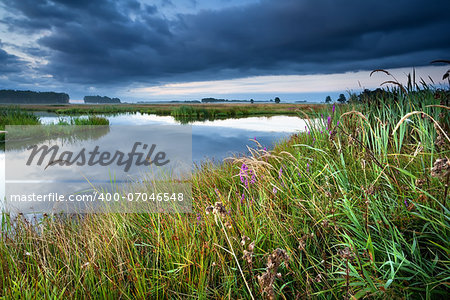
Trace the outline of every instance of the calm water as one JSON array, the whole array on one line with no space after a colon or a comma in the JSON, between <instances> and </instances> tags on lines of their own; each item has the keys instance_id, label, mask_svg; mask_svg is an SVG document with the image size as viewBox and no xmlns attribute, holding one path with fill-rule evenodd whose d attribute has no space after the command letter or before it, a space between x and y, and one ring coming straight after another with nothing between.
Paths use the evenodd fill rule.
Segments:
<instances>
[{"instance_id":1,"label":"calm water","mask_svg":"<svg viewBox=\"0 0 450 300\"><path fill-rule=\"evenodd\" d=\"M197 121L189 124L192 126L192 158L195 164L205 160L219 162L228 157L247 153L247 146L255 147L255 138L263 147L272 148L274 143L296 132L305 130L305 121L301 118L289 116L275 116L271 117L255 117L209 121ZM159 126L170 125L176 125L183 126L169 116L161 116L142 114L124 114L113 116L106 116L110 121L110 126L125 125L155 125ZM0 199L3 199L5 191L4 183L5 181L4 167L5 161L4 153L0 152L0 189ZM48 124L57 122L59 118L54 114L40 113L42 124ZM109 149L113 152L115 149Z\"/></svg>"}]
</instances>

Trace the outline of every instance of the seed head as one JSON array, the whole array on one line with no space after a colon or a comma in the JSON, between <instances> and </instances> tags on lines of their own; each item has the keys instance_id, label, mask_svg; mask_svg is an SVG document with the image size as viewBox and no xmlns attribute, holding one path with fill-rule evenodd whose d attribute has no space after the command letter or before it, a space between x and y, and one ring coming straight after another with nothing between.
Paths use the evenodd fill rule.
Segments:
<instances>
[{"instance_id":1,"label":"seed head","mask_svg":"<svg viewBox=\"0 0 450 300\"><path fill-rule=\"evenodd\" d=\"M232 225L231 222L227 221L224 225L226 228L231 229L232 229Z\"/></svg>"},{"instance_id":2,"label":"seed head","mask_svg":"<svg viewBox=\"0 0 450 300\"><path fill-rule=\"evenodd\" d=\"M450 162L447 157L445 158L437 159L434 163L434 164L431 170L431 175L434 177L442 178L448 175L450 171Z\"/></svg>"},{"instance_id":3,"label":"seed head","mask_svg":"<svg viewBox=\"0 0 450 300\"><path fill-rule=\"evenodd\" d=\"M255 242L253 240L253 242L249 244L248 249L249 251L253 251L255 246Z\"/></svg>"},{"instance_id":4,"label":"seed head","mask_svg":"<svg viewBox=\"0 0 450 300\"><path fill-rule=\"evenodd\" d=\"M269 255L267 265L266 272L261 275L257 277L262 294L266 294L268 299L275 299L275 294L273 289L273 285L276 278L280 278L282 274L278 273L278 268L283 261L287 264L289 257L286 251L282 249L278 248L273 251L271 255Z\"/></svg>"},{"instance_id":5,"label":"seed head","mask_svg":"<svg viewBox=\"0 0 450 300\"><path fill-rule=\"evenodd\" d=\"M426 183L426 179L424 179L418 178L417 180L416 178L415 184L417 187L421 187Z\"/></svg>"},{"instance_id":6,"label":"seed head","mask_svg":"<svg viewBox=\"0 0 450 300\"><path fill-rule=\"evenodd\" d=\"M354 255L354 254L349 247L345 247L344 249L340 249L338 252L339 256L341 256L341 258L349 260L353 259Z\"/></svg>"},{"instance_id":7,"label":"seed head","mask_svg":"<svg viewBox=\"0 0 450 300\"><path fill-rule=\"evenodd\" d=\"M225 217L227 213L226 209L225 208L222 203L223 202L216 202L214 207L213 210L213 214L223 217Z\"/></svg>"},{"instance_id":8,"label":"seed head","mask_svg":"<svg viewBox=\"0 0 450 300\"><path fill-rule=\"evenodd\" d=\"M208 215L213 212L214 208L213 206L208 206L207 208L206 206L205 213Z\"/></svg>"},{"instance_id":9,"label":"seed head","mask_svg":"<svg viewBox=\"0 0 450 300\"><path fill-rule=\"evenodd\" d=\"M244 246L245 246L246 242L250 240L250 238L244 235L241 237L241 245Z\"/></svg>"}]
</instances>

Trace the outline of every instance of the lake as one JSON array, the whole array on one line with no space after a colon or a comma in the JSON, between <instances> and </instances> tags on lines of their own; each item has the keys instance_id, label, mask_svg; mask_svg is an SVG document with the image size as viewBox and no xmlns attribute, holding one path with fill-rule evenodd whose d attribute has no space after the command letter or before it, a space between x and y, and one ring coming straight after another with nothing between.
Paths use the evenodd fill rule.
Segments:
<instances>
[{"instance_id":1,"label":"lake","mask_svg":"<svg viewBox=\"0 0 450 300\"><path fill-rule=\"evenodd\" d=\"M296 132L305 130L306 121L298 117L288 116L273 116L271 117L252 117L236 119L229 119L209 121L196 121L189 124L192 131L192 161L196 164L206 160L214 162L221 162L225 158L248 153L247 146L256 147L255 139L264 147L271 149L276 142L287 137ZM109 119L111 128L119 126L187 126L180 123L170 116L161 116L137 113L135 114L122 114L111 116L104 116ZM47 124L56 123L60 117L50 113L38 113L43 124ZM0 173L0 196L3 200L5 193L5 171ZM4 152L0 152L0 169L5 170L5 156ZM68 117L61 117L64 119L70 118Z\"/></svg>"}]
</instances>

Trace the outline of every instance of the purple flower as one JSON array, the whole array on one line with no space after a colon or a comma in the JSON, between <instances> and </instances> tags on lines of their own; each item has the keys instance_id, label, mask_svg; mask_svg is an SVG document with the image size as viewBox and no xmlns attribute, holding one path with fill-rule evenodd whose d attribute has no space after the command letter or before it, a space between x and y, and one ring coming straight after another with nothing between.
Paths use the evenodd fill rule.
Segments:
<instances>
[{"instance_id":1,"label":"purple flower","mask_svg":"<svg viewBox=\"0 0 450 300\"><path fill-rule=\"evenodd\" d=\"M274 185L273 189L273 193L276 194L277 193L277 189Z\"/></svg>"},{"instance_id":2,"label":"purple flower","mask_svg":"<svg viewBox=\"0 0 450 300\"><path fill-rule=\"evenodd\" d=\"M281 167L280 166L279 173L279 177L281 180L283 172L283 168Z\"/></svg>"},{"instance_id":3,"label":"purple flower","mask_svg":"<svg viewBox=\"0 0 450 300\"><path fill-rule=\"evenodd\" d=\"M242 182L247 189L249 185L249 181L248 178L250 178L250 184L254 184L256 181L256 177L253 171L254 170L249 170L248 166L245 165L245 163L243 163L239 172L239 173L241 184Z\"/></svg>"},{"instance_id":4,"label":"purple flower","mask_svg":"<svg viewBox=\"0 0 450 300\"><path fill-rule=\"evenodd\" d=\"M335 109L335 104L333 104L332 108L332 112L334 115Z\"/></svg>"},{"instance_id":5,"label":"purple flower","mask_svg":"<svg viewBox=\"0 0 450 300\"><path fill-rule=\"evenodd\" d=\"M408 208L408 204L407 200L404 201L406 208Z\"/></svg>"},{"instance_id":6,"label":"purple flower","mask_svg":"<svg viewBox=\"0 0 450 300\"><path fill-rule=\"evenodd\" d=\"M339 126L339 122L338 120L336 126Z\"/></svg>"},{"instance_id":7,"label":"purple flower","mask_svg":"<svg viewBox=\"0 0 450 300\"><path fill-rule=\"evenodd\" d=\"M328 127L326 128L330 128L331 127L331 123L332 121L331 116L328 116L327 121L327 125Z\"/></svg>"},{"instance_id":8,"label":"purple flower","mask_svg":"<svg viewBox=\"0 0 450 300\"><path fill-rule=\"evenodd\" d=\"M247 174L248 167L243 163L239 172L240 180L243 183L245 183Z\"/></svg>"},{"instance_id":9,"label":"purple flower","mask_svg":"<svg viewBox=\"0 0 450 300\"><path fill-rule=\"evenodd\" d=\"M309 173L310 167L308 162L307 165L306 172Z\"/></svg>"},{"instance_id":10,"label":"purple flower","mask_svg":"<svg viewBox=\"0 0 450 300\"><path fill-rule=\"evenodd\" d=\"M267 148L265 147L262 149L265 151L267 151Z\"/></svg>"},{"instance_id":11,"label":"purple flower","mask_svg":"<svg viewBox=\"0 0 450 300\"><path fill-rule=\"evenodd\" d=\"M200 214L197 214L197 224L198 226L200 221L201 223L202 219Z\"/></svg>"},{"instance_id":12,"label":"purple flower","mask_svg":"<svg viewBox=\"0 0 450 300\"><path fill-rule=\"evenodd\" d=\"M253 171L249 171L251 172L251 175L250 184L255 184L256 182L256 177Z\"/></svg>"},{"instance_id":13,"label":"purple flower","mask_svg":"<svg viewBox=\"0 0 450 300\"><path fill-rule=\"evenodd\" d=\"M241 202L242 204L245 199L245 196L243 192L241 198Z\"/></svg>"}]
</instances>

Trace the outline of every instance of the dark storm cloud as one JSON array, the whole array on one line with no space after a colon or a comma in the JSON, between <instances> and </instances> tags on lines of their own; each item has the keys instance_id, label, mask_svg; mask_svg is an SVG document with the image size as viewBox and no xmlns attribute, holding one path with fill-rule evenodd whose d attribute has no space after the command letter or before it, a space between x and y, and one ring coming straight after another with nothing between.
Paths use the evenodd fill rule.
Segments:
<instances>
[{"instance_id":1,"label":"dark storm cloud","mask_svg":"<svg viewBox=\"0 0 450 300\"><path fill-rule=\"evenodd\" d=\"M139 81L153 83L163 80L173 81L219 79L258 75L329 73L367 69L426 65L433 59L448 58L450 47L450 37L447 31L450 25L450 1L376 1L288 0L266 1L249 5L212 11L202 10L196 14L181 14L174 20L165 19L155 6L144 5L134 0L114 1L37 0L11 1L4 2L16 15L7 19L10 30L29 31L50 30L50 33L38 40L39 45L49 51L48 62L40 71L52 75L60 81L82 83L106 83ZM166 5L173 2L163 1Z\"/></svg>"},{"instance_id":2,"label":"dark storm cloud","mask_svg":"<svg viewBox=\"0 0 450 300\"><path fill-rule=\"evenodd\" d=\"M170 0L161 0L161 4L163 7L168 6L174 7L174 5L172 1Z\"/></svg>"},{"instance_id":3,"label":"dark storm cloud","mask_svg":"<svg viewBox=\"0 0 450 300\"><path fill-rule=\"evenodd\" d=\"M0 42L0 75L5 74L11 75L11 73L17 73L22 72L23 69L25 65L23 61L18 57L14 55L12 55L3 50L1 41Z\"/></svg>"}]
</instances>

